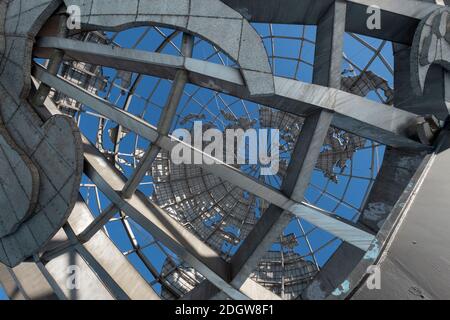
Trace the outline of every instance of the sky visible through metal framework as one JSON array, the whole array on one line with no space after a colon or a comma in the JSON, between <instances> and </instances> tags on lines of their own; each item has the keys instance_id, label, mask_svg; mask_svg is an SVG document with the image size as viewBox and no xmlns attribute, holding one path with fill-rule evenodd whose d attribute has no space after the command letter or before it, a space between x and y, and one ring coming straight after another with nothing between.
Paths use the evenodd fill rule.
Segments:
<instances>
[{"instance_id":1,"label":"sky visible through metal framework","mask_svg":"<svg viewBox=\"0 0 450 320\"><path fill-rule=\"evenodd\" d=\"M309 203L354 222L361 213L362 208L383 160L384 146L333 128L329 133L305 197ZM186 212L178 205L183 199L179 198L184 188L174 180L155 179L155 174L171 175L174 168L159 156L139 186L139 190L155 201L203 240L220 253L224 259L229 259L237 250L245 237L245 224L251 228L268 205L265 201L227 184L222 191L225 197L233 194L233 201L241 201L242 209L255 216L239 228L231 223L234 207L227 210L217 202L213 207L221 214L197 217L198 227L179 212ZM303 119L287 115L280 111L213 91L188 84L179 104L173 128L191 128L195 120L221 130L239 125L253 128L274 127L284 132L281 158L286 168L291 158L291 154L299 133ZM149 76L69 62L64 65L61 72L72 81L78 81L119 108L124 108L153 125L157 125L171 88L171 81ZM393 82L392 69L393 63L392 46L389 42L346 33L344 62L342 66L343 89L383 103L390 103ZM167 288L174 274L189 273L185 279L193 274L181 260L161 243L126 215L119 213L105 227L106 233L160 295ZM83 134L128 177L132 176L145 152L151 145L148 141L104 118L88 107L56 94L54 99L63 110L75 117ZM315 26L253 24L264 42L275 75L311 83L314 58ZM279 241L272 246L272 251L298 256L319 271L341 243L339 239L301 219L293 218ZM115 33L85 33L80 40L112 44L117 46L181 56L181 33L170 29L154 27L142 27ZM238 67L232 60L206 41L195 38L193 58L234 67ZM81 188L82 194L95 216L104 211L112 204L85 175ZM277 176L261 177L257 166L242 166L240 169L279 190L284 177L283 169ZM185 173L180 175L182 182L189 181L193 173L184 168ZM216 184L208 194L214 198L220 193ZM211 184L211 175L203 174L203 183ZM202 234L199 229L213 230L209 235ZM297 298L298 292L293 295L285 294L291 299ZM290 237L292 241L288 245L283 241ZM39 64L45 61L35 59ZM313 279L314 272L307 279ZM173 191L177 186L182 189Z\"/></svg>"},{"instance_id":2,"label":"sky visible through metal framework","mask_svg":"<svg viewBox=\"0 0 450 320\"><path fill-rule=\"evenodd\" d=\"M0 132L2 180L0 188L0 272L0 281L10 299L111 300L301 300L386 298L411 298L414 292L393 290L399 278L423 290L422 298L449 296L441 278L426 272L430 264L448 267L430 253L447 253L436 239L446 239L448 199L441 194L448 183L438 172L447 164L448 83L450 36L448 0L413 0L380 1L376 7L363 0L333 1L291 0L260 5L250 0L123 0L110 7L108 0L35 0L24 5L22 0L0 1ZM424 208L433 208L433 219L423 215ZM380 271L385 279L381 290Z\"/></svg>"}]
</instances>

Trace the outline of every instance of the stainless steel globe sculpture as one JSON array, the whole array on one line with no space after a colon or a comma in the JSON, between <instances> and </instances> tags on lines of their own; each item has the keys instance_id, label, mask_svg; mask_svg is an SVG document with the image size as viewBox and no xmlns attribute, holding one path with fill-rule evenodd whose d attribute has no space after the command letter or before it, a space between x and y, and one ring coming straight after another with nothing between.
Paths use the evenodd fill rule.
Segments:
<instances>
[{"instance_id":1,"label":"stainless steel globe sculpture","mask_svg":"<svg viewBox=\"0 0 450 320\"><path fill-rule=\"evenodd\" d=\"M445 163L447 140L449 49L449 10L444 2L405 0L379 3L379 12L364 1L280 1L283 5L233 0L126 0L111 5L107 0L37 0L19 7L20 0L13 0L0 3L0 34L1 150L5 169L0 202L15 210L14 221L8 215L10 210L0 210L0 280L11 299L282 299L449 298L450 289L441 283L450 275L444 272L425 281L420 274L427 266L418 260L425 256L444 268L444 261L435 262L436 256L449 256L434 239L450 240L441 227L450 224L444 213L446 203L435 189L450 187L434 170ZM277 175L262 175L263 164L174 164L171 154L178 137L173 137L174 129L194 130L194 124L202 121L202 129L277 129L280 133L280 163ZM374 291L364 284L374 266L388 274L381 290ZM424 204L432 202L435 222L424 221ZM19 170L7 160L20 155L23 175L10 175ZM371 26L372 12L379 13L381 28ZM415 277L397 282L391 279L407 273ZM392 261L409 262L406 272ZM23 207L13 207L10 198L23 201ZM190 154L202 153L189 144Z\"/></svg>"}]
</instances>

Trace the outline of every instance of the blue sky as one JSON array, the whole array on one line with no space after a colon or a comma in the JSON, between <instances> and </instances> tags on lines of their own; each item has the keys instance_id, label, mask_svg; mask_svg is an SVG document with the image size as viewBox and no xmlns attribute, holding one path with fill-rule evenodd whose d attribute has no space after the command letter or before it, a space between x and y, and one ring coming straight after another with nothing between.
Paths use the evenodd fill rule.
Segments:
<instances>
[{"instance_id":1,"label":"blue sky","mask_svg":"<svg viewBox=\"0 0 450 320\"><path fill-rule=\"evenodd\" d=\"M318 169L314 172L311 186L308 190L306 196L311 203L349 219L357 214L366 193L381 164L384 151L384 147L377 147L378 156L377 163L373 162L374 154L371 141L366 141L366 147L356 152L343 171L339 173L338 183L331 183ZM275 74L308 82L312 80L312 69L311 65L314 61L314 47L310 42L315 40L315 27L288 26L274 25L271 30L268 25L260 24L254 26L263 37L269 56L275 56L270 62L276 67ZM162 108L170 91L170 82L164 80L157 88L157 93L153 98L148 109L144 111L144 103L138 99L134 100L129 109L131 113L144 115L143 119L156 126ZM369 50L363 47L351 37L347 35L345 39L345 51L347 56L363 69L372 56ZM108 232L122 252L126 252L132 249L131 243L127 238L120 223L108 223ZM318 248L323 244L333 240L332 236L303 221L305 232L314 231L310 236L311 242ZM132 47L135 40L141 37L146 28L138 28L121 33L115 40L123 47ZM96 141L97 118L89 116L82 116L81 129L92 142ZM164 253L158 246L153 245L143 250L159 270L162 266L168 250ZM153 30L146 36L145 40L136 47L137 49L154 51L163 38ZM213 94L210 90L202 89L189 84L185 90L190 94L195 94L195 98L202 104L208 104ZM201 108L184 96L180 104L178 121L182 115L201 112ZM340 240L335 240L317 254L318 263L323 265L340 244ZM202 59L211 56L212 46L202 41L196 45L193 58ZM151 89L155 87L158 79L146 76L136 92L145 97ZM132 224L140 245L152 243L154 239L144 230L137 225ZM130 133L121 144L121 153L132 153L136 142L136 136ZM392 84L392 78L386 69L377 58L369 69L384 77ZM127 257L146 277L150 282L154 280L135 253ZM124 99L119 89L113 89L109 99L119 106L123 105ZM382 51L392 66L392 47L388 44ZM251 116L258 117L258 105L246 103ZM300 236L297 224L293 221L286 230L286 233L293 233ZM296 250L299 254L307 254L307 244L302 241ZM103 74L113 80L116 73L113 69L105 68ZM291 39L275 39L273 48L268 35L282 35ZM145 150L150 143L142 139L137 139L137 146ZM139 189L150 196L154 190L150 185ZM108 199L100 194L100 199L103 209L110 204ZM82 194L94 204L96 195L89 194L84 190ZM363 37L366 41L376 48L380 41ZM162 52L168 54L178 54L173 47L169 46ZM113 146L106 136L103 143L107 149ZM209 58L210 62L221 63L217 55ZM303 46L300 64L292 60L300 57L300 46ZM91 208L95 215L99 214L98 208L93 204ZM231 60L222 54L226 64L233 65ZM369 99L379 100L375 93L370 93ZM126 166L125 173L129 177L133 171ZM180 35L172 40L178 46L180 42ZM229 104L235 98L223 95ZM297 38L301 36L309 40L302 43ZM106 128L114 128L116 124L109 122ZM206 113L206 119L213 120L214 116ZM161 28L167 36L172 30ZM375 166L375 175L371 175L371 166ZM343 63L343 70L349 68L348 63ZM151 177L146 177L144 181L152 183ZM240 110L232 110L236 113L244 112ZM155 288L159 290L159 285L155 284ZM180 127L174 123L174 128ZM90 182L85 177L85 182Z\"/></svg>"},{"instance_id":2,"label":"blue sky","mask_svg":"<svg viewBox=\"0 0 450 320\"><path fill-rule=\"evenodd\" d=\"M331 183L318 169L314 172L311 185L306 194L307 199L312 203L326 210L332 211L346 218L354 216L364 199L365 191L370 187L371 173L371 167L376 166L375 173L381 164L384 149L380 146L377 150L379 157L377 164L373 162L373 149L369 148L372 144L368 141L365 148L355 153L353 159L339 175L338 183ZM254 26L263 37L269 56L273 56L271 62L275 67L275 74L311 83L312 73L311 65L314 61L314 46L310 43L315 40L316 27L287 26L275 25L271 30L268 25L260 24ZM146 113L142 101L135 99L130 107L130 112L141 116L151 124L156 125L161 111L160 107L164 105L170 90L170 82L164 80L159 86ZM152 261L160 271L167 255L172 255L163 245L155 245L153 237L140 227L131 221L137 239L142 247L146 247L143 251ZM347 35L345 39L345 51L348 57L363 68L371 57L370 52ZM108 233L122 252L130 251L132 247L120 222L110 222L107 226ZM98 124L98 117L83 115L80 127L82 131L92 142L96 142L96 131ZM303 220L303 225L306 232L311 231L310 239L316 247L333 240L332 236L315 228ZM120 34L115 40L123 47L133 47L133 41L142 35L144 28L137 28ZM159 285L134 252L127 256L133 264L156 289L160 289ZM136 49L154 51L163 38L154 29ZM194 95L198 101L207 104L213 94L210 90L201 89L188 84L186 91ZM180 104L180 116L200 112L198 105L184 96ZM335 240L316 255L322 266L340 244L340 240ZM202 41L195 48L194 57L200 59L208 58L212 51L212 46ZM145 77L137 91L138 95L147 96L150 88L154 88L158 80L152 77ZM82 187L81 194L88 200L94 216L101 212L96 204L96 195ZM132 153L135 146L136 135L129 133L122 144L120 152ZM392 84L392 78L377 58L369 69L384 77ZM116 88L109 98L119 106L123 105L124 98ZM298 225L293 221L286 230L286 233L293 233L300 236ZM392 66L392 48L388 45L382 50ZM103 209L109 205L110 201L100 193L98 198ZM307 253L307 244L302 242L295 251L302 255ZM248 102L249 112L257 118L258 106ZM136 145L143 150L147 149L149 142L139 138ZM144 186L139 189L149 196L153 193L153 187ZM116 74L114 70L105 67L104 75L113 78ZM274 40L273 47L269 35L284 35L288 38ZM178 54L173 47L169 46L162 52L168 54ZM372 45L377 46L380 41L371 39L363 38ZM222 54L226 64L233 65L233 61ZM213 56L208 61L220 63L218 56ZM228 104L236 98L223 95ZM111 142L105 137L105 147L112 148ZM124 168L126 176L130 176L133 171L129 168ZM298 63L293 60L299 57L302 49L301 59L302 63ZM106 128L113 128L116 124L109 122ZM304 37L308 40L301 43L297 37ZM167 29L161 29L167 36L171 31ZM172 40L179 45L180 36ZM371 94L369 98L379 100L375 94ZM0 299L6 297L0 288ZM82 183L90 183L85 176ZM151 177L146 177L144 181L151 182ZM349 68L344 62L343 70ZM210 120L215 119L211 115L207 115ZM362 178L355 178L350 176L357 176Z\"/></svg>"},{"instance_id":3,"label":"blue sky","mask_svg":"<svg viewBox=\"0 0 450 320\"><path fill-rule=\"evenodd\" d=\"M0 300L7 300L7 297L1 285L0 287Z\"/></svg>"}]
</instances>

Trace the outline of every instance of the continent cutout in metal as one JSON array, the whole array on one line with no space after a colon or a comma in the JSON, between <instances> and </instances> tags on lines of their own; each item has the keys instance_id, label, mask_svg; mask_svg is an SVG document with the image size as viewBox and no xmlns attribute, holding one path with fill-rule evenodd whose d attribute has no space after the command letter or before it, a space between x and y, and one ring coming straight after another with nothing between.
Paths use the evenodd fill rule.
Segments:
<instances>
[{"instance_id":1,"label":"continent cutout in metal","mask_svg":"<svg viewBox=\"0 0 450 320\"><path fill-rule=\"evenodd\" d=\"M427 75L430 68L433 64L441 66L445 70L450 71L450 8L446 7L437 10L431 14L420 23L415 35L412 48L411 59L411 78L413 88L417 95L422 95L424 91Z\"/></svg>"},{"instance_id":2,"label":"continent cutout in metal","mask_svg":"<svg viewBox=\"0 0 450 320\"><path fill-rule=\"evenodd\" d=\"M38 0L30 1L13 0L0 3L0 16L5 16L5 24L0 26L0 117L2 121L0 133L0 160L2 181L1 186L8 190L0 191L0 221L7 221L0 230L0 262L13 268L35 254L57 233L66 222L75 204L78 197L82 171L83 160L81 136L76 124L71 118L59 115L51 118L47 122L42 121L27 100L30 91L31 67L33 40L41 27L52 13L57 9L61 1ZM3 204L10 195L14 202L8 207Z\"/></svg>"},{"instance_id":3,"label":"continent cutout in metal","mask_svg":"<svg viewBox=\"0 0 450 320\"><path fill-rule=\"evenodd\" d=\"M175 28L199 36L215 45L228 55L239 64L244 79L251 96L271 96L275 92L273 76L268 56L261 38L256 31L242 15L218 0L127 0L117 1L116 5L111 6L109 0L64 0L66 6L76 5L81 8L81 22L83 30L120 30L127 28L145 25L160 25Z\"/></svg>"}]
</instances>

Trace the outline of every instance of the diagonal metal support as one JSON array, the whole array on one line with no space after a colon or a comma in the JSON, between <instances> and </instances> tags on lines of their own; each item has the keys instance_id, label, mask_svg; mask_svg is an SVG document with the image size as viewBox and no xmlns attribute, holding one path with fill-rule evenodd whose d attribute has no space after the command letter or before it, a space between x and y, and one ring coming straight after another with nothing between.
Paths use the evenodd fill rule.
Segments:
<instances>
[{"instance_id":1,"label":"diagonal metal support","mask_svg":"<svg viewBox=\"0 0 450 320\"><path fill-rule=\"evenodd\" d=\"M161 118L157 127L158 133L162 136L167 136L170 130L173 121L176 115L177 108L182 97L188 78L188 72L185 70L178 70L175 76L169 96L168 100L161 116ZM125 198L130 198L137 189L140 183L148 171L154 161L161 150L156 144L152 144L140 162L138 167L127 182L122 192ZM184 32L182 40L182 46L181 50L183 55L183 59L192 57L194 42L194 37Z\"/></svg>"},{"instance_id":2,"label":"diagonal metal support","mask_svg":"<svg viewBox=\"0 0 450 320\"><path fill-rule=\"evenodd\" d=\"M200 165L203 169L259 197L312 223L334 235L364 250L368 248L373 239L373 235L355 227L351 223L345 222L336 216L319 211L313 213L310 207L292 200L274 188L261 183L254 178L246 175L240 171L216 159L173 137L168 137L160 136L156 128L145 121L127 112L116 108L108 102L83 89L77 87L71 83L63 79L49 74L41 67L37 67L35 74L37 78L51 86L57 90L69 96L74 97L83 104L88 105L97 112L128 129L156 144L163 149L170 152L179 144L183 144L192 153L192 160L194 157L207 159L212 165L204 164Z\"/></svg>"},{"instance_id":3,"label":"diagonal metal support","mask_svg":"<svg viewBox=\"0 0 450 320\"><path fill-rule=\"evenodd\" d=\"M411 45L413 38L413 32L420 21L429 14L441 7L446 2L443 0L431 0L427 1L411 0L348 0L347 3L349 18L346 25L346 31L381 39ZM290 0L268 1L262 5L257 1L251 0L221 0L239 12L243 12L250 22L307 25L317 25L329 7L333 4L334 0ZM380 29L372 29L367 28L367 8L375 4L381 8L381 20L383 25L387 26Z\"/></svg>"}]
</instances>

